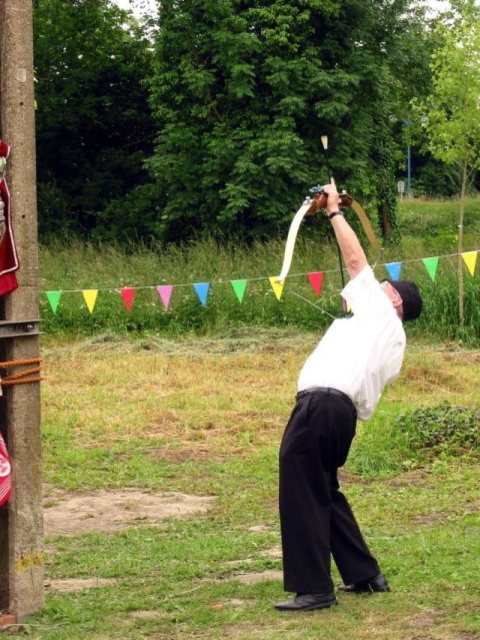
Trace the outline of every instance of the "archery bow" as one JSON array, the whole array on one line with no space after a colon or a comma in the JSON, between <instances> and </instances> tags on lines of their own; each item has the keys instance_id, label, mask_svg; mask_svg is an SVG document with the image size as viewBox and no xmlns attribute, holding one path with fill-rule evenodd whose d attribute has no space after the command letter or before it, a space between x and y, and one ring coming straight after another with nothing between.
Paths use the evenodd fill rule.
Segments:
<instances>
[{"instance_id":1,"label":"archery bow","mask_svg":"<svg viewBox=\"0 0 480 640\"><path fill-rule=\"evenodd\" d=\"M329 182L331 183L333 180L333 174L330 163L329 159L328 150L328 135L321 135L321 141L323 149L327 167L329 175ZM342 290L345 286L345 280L343 268L343 264L342 255L339 244L335 236L332 231L337 249L337 252L340 270L341 279L342 285Z\"/></svg>"},{"instance_id":2,"label":"archery bow","mask_svg":"<svg viewBox=\"0 0 480 640\"><path fill-rule=\"evenodd\" d=\"M318 185L310 190L314 197L307 197L295 215L289 229L282 268L280 274L276 279L277 282L283 282L287 276L291 265L297 235L303 218L309 213L315 212L319 207L320 200L324 194L323 187ZM380 251L380 245L365 211L361 205L356 201L344 190L339 196L339 206L344 207L351 207L356 214L368 239L370 244L376 253L377 258Z\"/></svg>"},{"instance_id":3,"label":"archery bow","mask_svg":"<svg viewBox=\"0 0 480 640\"><path fill-rule=\"evenodd\" d=\"M288 274L291 265L296 238L303 218L309 213L313 213L319 208L320 200L323 194L323 187L319 185L309 190L315 197L307 197L300 208L296 213L289 228L286 245L284 259L280 275L276 278L277 282L283 282ZM377 258L380 252L380 246L366 213L362 206L351 198L345 190L340 195L339 206L347 207L351 207L356 214L373 249L375 250ZM333 176L328 154L328 135L321 135L321 141L331 183ZM342 284L342 289L345 285L341 252L337 241L336 243L338 254Z\"/></svg>"}]
</instances>

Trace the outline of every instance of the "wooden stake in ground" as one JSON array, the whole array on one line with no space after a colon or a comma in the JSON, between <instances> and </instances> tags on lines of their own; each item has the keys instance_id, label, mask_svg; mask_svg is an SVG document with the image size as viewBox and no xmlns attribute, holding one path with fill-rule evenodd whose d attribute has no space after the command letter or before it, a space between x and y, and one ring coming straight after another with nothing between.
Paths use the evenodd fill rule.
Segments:
<instances>
[{"instance_id":1,"label":"wooden stake in ground","mask_svg":"<svg viewBox=\"0 0 480 640\"><path fill-rule=\"evenodd\" d=\"M7 175L11 194L11 215L20 265L17 275L19 288L1 299L1 313L5 321L22 322L38 318L38 266L33 69L32 0L3 0L0 4L0 136L12 146ZM8 610L20 622L29 614L42 608L44 602L43 579L43 534L41 494L40 392L38 383L15 385L3 391L4 395L0 402L0 427L7 436L8 446L12 461L14 492L7 509L0 509L0 610ZM14 360L37 358L39 353L38 335L0 339L1 359Z\"/></svg>"}]
</instances>

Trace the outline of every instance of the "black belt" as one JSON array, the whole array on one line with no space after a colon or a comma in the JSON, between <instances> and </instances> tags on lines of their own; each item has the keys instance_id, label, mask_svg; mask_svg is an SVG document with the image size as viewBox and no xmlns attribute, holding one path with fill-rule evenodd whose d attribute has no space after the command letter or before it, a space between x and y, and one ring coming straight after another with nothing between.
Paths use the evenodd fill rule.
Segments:
<instances>
[{"instance_id":1,"label":"black belt","mask_svg":"<svg viewBox=\"0 0 480 640\"><path fill-rule=\"evenodd\" d=\"M296 394L296 400L300 399L304 397L318 392L332 395L337 396L345 400L354 408L354 405L350 397L346 394L334 388L326 387L311 387L301 391Z\"/></svg>"}]
</instances>

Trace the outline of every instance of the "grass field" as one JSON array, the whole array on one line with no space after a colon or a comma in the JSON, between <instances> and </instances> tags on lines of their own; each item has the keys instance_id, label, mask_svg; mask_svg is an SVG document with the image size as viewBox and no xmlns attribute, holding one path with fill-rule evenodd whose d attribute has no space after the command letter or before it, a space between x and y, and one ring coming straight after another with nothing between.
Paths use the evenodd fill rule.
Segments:
<instances>
[{"instance_id":1,"label":"grass field","mask_svg":"<svg viewBox=\"0 0 480 640\"><path fill-rule=\"evenodd\" d=\"M338 316L340 281L335 249L309 221L302 231L282 301L278 303L266 278L279 272L285 238L247 247L208 240L182 247L126 247L55 243L41 248L42 353L45 363L45 380L42 384L45 499L47 597L45 610L29 619L24 631L39 640L200 639L451 640L473 640L480 637L478 562L480 551L478 424L457 423L471 439L455 447L449 440L417 449L407 426L416 408L431 408L447 429L441 402L470 411L480 411L480 307L479 266L474 277L466 273L465 328L457 330L456 257L457 245L458 201L403 201L399 214L401 243L383 249L376 271L385 277L384 262L402 260L402 276L419 280L426 304L422 319L408 328L408 351L400 379L384 393L374 417L359 428L341 481L368 540L392 586L392 593L357 598L340 593L338 608L296 616L277 614L272 605L283 598L277 497L278 447L292 405L299 368L331 319L293 293ZM164 312L154 288L138 289L131 312L126 311L116 290L121 286L150 287L160 284L175 284L170 310ZM467 202L464 251L479 249L480 199ZM326 271L321 299L316 300L303 274L322 269ZM201 306L190 285L206 281L213 282L206 307ZM249 278L244 302L240 306L229 283L235 278ZM93 314L88 313L80 290L101 288ZM421 259L441 255L435 282L430 281ZM46 300L45 290L65 290L55 315Z\"/></svg>"},{"instance_id":2,"label":"grass field","mask_svg":"<svg viewBox=\"0 0 480 640\"><path fill-rule=\"evenodd\" d=\"M276 613L271 606L283 597L277 498L277 458L279 441L292 404L298 371L319 335L279 329L235 329L222 338L188 337L167 340L152 336L129 338L102 334L76 341L45 337L43 345L46 373L43 385L43 420L46 514L74 495L87 507L101 491L112 523L108 531L95 531L95 517L81 522L92 527L83 533L47 536L47 579L50 584L45 611L29 619L27 629L35 639L50 640L149 638L168 640L239 638L284 639L473 640L480 635L478 568L480 545L478 449L461 455L413 455L394 426L396 417L402 411L444 402L478 408L480 353L451 343L438 344L412 339L400 380L385 392L374 418L360 427L342 480L365 534L392 586L392 593L363 597L340 595L338 608L294 616ZM156 521L141 515L141 502L126 504L134 517L127 529L115 524L114 496L126 489L146 492L153 497L174 492L211 498L206 511Z\"/></svg>"}]
</instances>

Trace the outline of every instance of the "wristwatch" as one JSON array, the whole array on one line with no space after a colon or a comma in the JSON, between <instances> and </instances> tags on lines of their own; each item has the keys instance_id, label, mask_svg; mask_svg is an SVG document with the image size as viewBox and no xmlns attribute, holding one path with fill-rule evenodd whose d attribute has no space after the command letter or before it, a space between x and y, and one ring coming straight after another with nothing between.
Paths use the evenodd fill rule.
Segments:
<instances>
[{"instance_id":1,"label":"wristwatch","mask_svg":"<svg viewBox=\"0 0 480 640\"><path fill-rule=\"evenodd\" d=\"M342 211L338 210L333 212L327 215L330 220L335 216L339 215L343 216L344 215Z\"/></svg>"}]
</instances>

